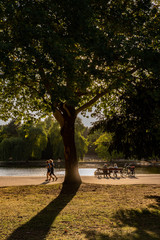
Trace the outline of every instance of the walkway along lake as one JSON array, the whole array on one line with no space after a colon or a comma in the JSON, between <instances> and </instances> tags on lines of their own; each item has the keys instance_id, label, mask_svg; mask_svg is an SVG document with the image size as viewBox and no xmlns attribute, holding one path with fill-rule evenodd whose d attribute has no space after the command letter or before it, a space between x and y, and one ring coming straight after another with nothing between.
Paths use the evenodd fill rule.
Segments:
<instances>
[{"instance_id":1,"label":"walkway along lake","mask_svg":"<svg viewBox=\"0 0 160 240\"><path fill-rule=\"evenodd\" d=\"M13 167L0 167L0 176L45 176L46 174L46 169L45 167L35 168L23 168L17 167L19 168ZM160 174L160 167L148 166L146 167L136 167L136 169L135 169L137 174ZM81 176L94 176L94 171L97 169L95 168L79 168L79 172ZM55 168L55 174L64 176L63 175L65 174L65 170L63 169Z\"/></svg>"}]
</instances>

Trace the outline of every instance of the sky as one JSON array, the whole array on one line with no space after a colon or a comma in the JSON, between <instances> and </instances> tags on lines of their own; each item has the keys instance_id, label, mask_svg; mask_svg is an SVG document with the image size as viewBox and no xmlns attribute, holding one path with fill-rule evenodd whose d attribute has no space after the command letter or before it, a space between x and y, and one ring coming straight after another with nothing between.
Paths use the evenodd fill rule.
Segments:
<instances>
[{"instance_id":1,"label":"sky","mask_svg":"<svg viewBox=\"0 0 160 240\"><path fill-rule=\"evenodd\" d=\"M78 118L79 116L82 120L83 125L84 123L84 126L89 127L91 127L93 122L97 121L96 120L96 119L91 117L90 114L86 114L88 115L88 118L81 116L83 115L78 115Z\"/></svg>"},{"instance_id":2,"label":"sky","mask_svg":"<svg viewBox=\"0 0 160 240\"><path fill-rule=\"evenodd\" d=\"M0 121L0 125L6 124L5 123L5 122L1 120Z\"/></svg>"}]
</instances>

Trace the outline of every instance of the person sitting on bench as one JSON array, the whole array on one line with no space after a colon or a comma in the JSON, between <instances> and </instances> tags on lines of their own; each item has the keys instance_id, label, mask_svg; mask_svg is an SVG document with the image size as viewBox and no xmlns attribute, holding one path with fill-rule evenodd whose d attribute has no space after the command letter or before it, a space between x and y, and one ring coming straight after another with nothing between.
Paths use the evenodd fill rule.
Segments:
<instances>
[{"instance_id":1,"label":"person sitting on bench","mask_svg":"<svg viewBox=\"0 0 160 240\"><path fill-rule=\"evenodd\" d=\"M116 163L114 165L114 170L115 168L114 172L117 178L118 169L117 171L118 167Z\"/></svg>"},{"instance_id":2,"label":"person sitting on bench","mask_svg":"<svg viewBox=\"0 0 160 240\"><path fill-rule=\"evenodd\" d=\"M103 168L104 178L107 177L108 174L110 176L108 169L108 164L104 164Z\"/></svg>"}]
</instances>

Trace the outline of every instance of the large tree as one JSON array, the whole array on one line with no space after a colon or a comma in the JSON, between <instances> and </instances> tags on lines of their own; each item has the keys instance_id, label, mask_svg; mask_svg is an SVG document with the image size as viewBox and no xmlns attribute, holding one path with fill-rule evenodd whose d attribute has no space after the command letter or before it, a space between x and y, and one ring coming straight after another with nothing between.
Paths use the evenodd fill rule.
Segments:
<instances>
[{"instance_id":1,"label":"large tree","mask_svg":"<svg viewBox=\"0 0 160 240\"><path fill-rule=\"evenodd\" d=\"M125 86L130 82L134 82L141 70L150 75L152 71L151 57L154 60L159 58L158 45L157 32L151 30L153 25L155 30L158 23L158 7L152 4L150 0L107 0L103 1L79 0L54 1L50 0L29 0L25 1L21 0L2 0L0 4L0 32L1 36L0 41L0 72L0 85L1 89L0 96L0 105L1 109L0 116L4 120L18 116L24 120L34 115L44 116L52 113L61 126L61 133L64 145L66 173L64 183L80 183L81 179L78 172L78 164L75 145L74 134L75 119L79 113L95 104L99 107L98 100L104 100L106 95Z\"/></svg>"}]
</instances>

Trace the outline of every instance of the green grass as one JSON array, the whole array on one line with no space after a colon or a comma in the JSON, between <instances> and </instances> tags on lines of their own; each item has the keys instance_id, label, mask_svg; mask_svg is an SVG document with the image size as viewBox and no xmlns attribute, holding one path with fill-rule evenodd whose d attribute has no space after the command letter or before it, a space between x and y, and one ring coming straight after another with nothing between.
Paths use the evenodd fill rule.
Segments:
<instances>
[{"instance_id":1,"label":"green grass","mask_svg":"<svg viewBox=\"0 0 160 240\"><path fill-rule=\"evenodd\" d=\"M61 193L61 184L56 185L26 186L0 188L0 240L40 240L73 239L80 240L78 239L101 240L105 239L116 240L120 239L129 240L147 240L149 239L160 240L160 185L124 185L118 186L87 184L82 184L76 193L69 194Z\"/></svg>"}]
</instances>

